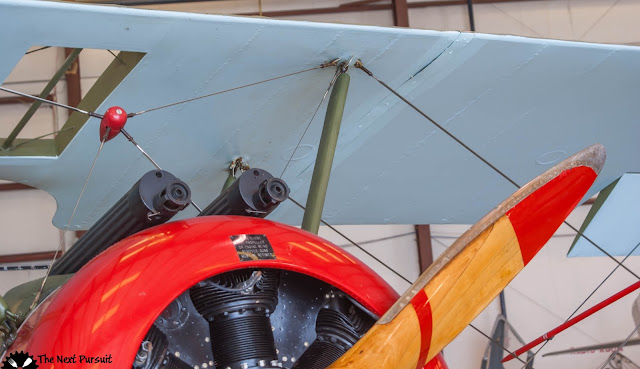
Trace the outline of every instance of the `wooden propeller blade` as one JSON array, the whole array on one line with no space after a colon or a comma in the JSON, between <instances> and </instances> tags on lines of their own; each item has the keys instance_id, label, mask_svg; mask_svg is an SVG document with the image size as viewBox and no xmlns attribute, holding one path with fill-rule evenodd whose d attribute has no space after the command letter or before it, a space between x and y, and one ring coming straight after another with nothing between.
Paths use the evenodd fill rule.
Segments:
<instances>
[{"instance_id":1,"label":"wooden propeller blade","mask_svg":"<svg viewBox=\"0 0 640 369\"><path fill-rule=\"evenodd\" d=\"M433 263L378 322L346 353L328 368L336 369L420 369L434 357L480 313L533 257L549 239L587 192L603 166L606 154L603 147L597 143L565 160L531 181L500 204L466 232Z\"/></svg>"}]
</instances>

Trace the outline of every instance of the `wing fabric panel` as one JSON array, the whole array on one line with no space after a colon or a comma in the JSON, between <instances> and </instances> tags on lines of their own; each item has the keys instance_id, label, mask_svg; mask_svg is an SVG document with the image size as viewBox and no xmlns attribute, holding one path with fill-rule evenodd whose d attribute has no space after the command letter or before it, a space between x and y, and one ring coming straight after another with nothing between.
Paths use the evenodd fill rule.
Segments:
<instances>
[{"instance_id":1,"label":"wing fabric panel","mask_svg":"<svg viewBox=\"0 0 640 369\"><path fill-rule=\"evenodd\" d=\"M360 58L374 73L520 184L595 140L610 148L610 161L588 196L623 174L640 170L640 146L634 141L637 136L639 108L635 96L640 95L640 48L590 44L518 37L286 21L180 13L52 2L0 0L0 30L21 37L0 39L3 54L0 76L6 76L30 45L56 45L142 52L146 56L97 109L100 113L113 104L134 112L282 75L318 65L334 58ZM323 216L330 224L404 224L473 223L514 190L510 184L362 72L351 67L351 83ZM226 180L229 161L238 156L249 158L249 164L279 175L293 152L335 71L325 68L135 117L128 121L128 131L160 165L191 185L196 204L210 203ZM26 183L50 192L59 204L53 224L65 226L97 147L97 119L90 118L59 157L0 157L0 175L5 179ZM89 228L151 166L123 137L116 137L106 145L85 194L93 203L81 202L71 229ZM292 189L292 197L302 203L306 198L324 115L321 107L283 177ZM299 209L287 202L274 213L274 219L297 225L301 218ZM195 216L195 211L187 208L180 217Z\"/></svg>"}]
</instances>

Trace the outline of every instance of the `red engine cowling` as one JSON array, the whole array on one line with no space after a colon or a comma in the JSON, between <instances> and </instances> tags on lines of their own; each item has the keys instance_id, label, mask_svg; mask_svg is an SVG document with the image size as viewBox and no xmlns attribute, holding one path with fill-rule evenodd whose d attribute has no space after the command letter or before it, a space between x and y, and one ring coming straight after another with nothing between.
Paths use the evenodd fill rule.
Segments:
<instances>
[{"instance_id":1,"label":"red engine cowling","mask_svg":"<svg viewBox=\"0 0 640 369\"><path fill-rule=\"evenodd\" d=\"M185 291L204 279L234 270L262 268L271 268L302 274L324 282L340 290L374 314L381 316L399 297L389 285L367 266L338 247L319 237L296 228L266 220L246 217L212 216L174 222L149 229L122 240L92 260L64 285L44 301L26 320L8 352L21 351L29 352L41 368L60 367L59 358L67 361L64 368L92 368L97 367L130 368L148 330L167 306ZM273 251L273 258L248 258L241 248L236 247L238 236L258 235L260 239L266 239ZM439 356L424 368L447 368L443 358Z\"/></svg>"}]
</instances>

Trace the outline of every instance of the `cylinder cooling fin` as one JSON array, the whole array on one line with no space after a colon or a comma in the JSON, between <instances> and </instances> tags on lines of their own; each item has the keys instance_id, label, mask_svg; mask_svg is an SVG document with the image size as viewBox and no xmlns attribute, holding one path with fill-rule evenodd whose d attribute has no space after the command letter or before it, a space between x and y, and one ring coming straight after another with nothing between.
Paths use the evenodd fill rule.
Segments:
<instances>
[{"instance_id":1,"label":"cylinder cooling fin","mask_svg":"<svg viewBox=\"0 0 640 369\"><path fill-rule=\"evenodd\" d=\"M319 311L316 321L316 329L317 337L311 346L307 349L299 360L293 365L292 369L321 369L326 368L348 351L357 341L372 325L374 322L361 312L345 297L337 297L333 295L330 302Z\"/></svg>"},{"instance_id":2,"label":"cylinder cooling fin","mask_svg":"<svg viewBox=\"0 0 640 369\"><path fill-rule=\"evenodd\" d=\"M134 361L133 368L136 369L190 369L192 367L172 354L168 351L168 340L166 335L154 324L150 329L142 343Z\"/></svg>"},{"instance_id":3,"label":"cylinder cooling fin","mask_svg":"<svg viewBox=\"0 0 640 369\"><path fill-rule=\"evenodd\" d=\"M378 318L355 302L341 291L321 281L302 274L272 269L244 269L221 274L199 282L170 304L150 329L133 366L134 369L194 368L233 369L317 369L326 368L351 347L375 322ZM145 353L145 343L152 348L149 353Z\"/></svg>"},{"instance_id":4,"label":"cylinder cooling fin","mask_svg":"<svg viewBox=\"0 0 640 369\"><path fill-rule=\"evenodd\" d=\"M278 301L279 272L274 270L242 271L224 274L199 283L190 292L191 298L198 312L208 321L210 328L211 346L216 368L244 369L257 367L277 368L277 353L271 327L270 316L275 309Z\"/></svg>"}]
</instances>

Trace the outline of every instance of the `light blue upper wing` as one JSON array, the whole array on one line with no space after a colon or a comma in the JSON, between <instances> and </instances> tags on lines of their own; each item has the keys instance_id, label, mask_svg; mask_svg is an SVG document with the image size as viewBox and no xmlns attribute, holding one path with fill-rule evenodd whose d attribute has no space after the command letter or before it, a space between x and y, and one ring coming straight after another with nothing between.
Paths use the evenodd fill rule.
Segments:
<instances>
[{"instance_id":1,"label":"light blue upper wing","mask_svg":"<svg viewBox=\"0 0 640 369\"><path fill-rule=\"evenodd\" d=\"M509 176L522 185L558 161L597 141L608 149L608 162L589 196L626 172L639 171L640 91L640 48L475 34L230 17L34 1L0 1L0 79L4 79L32 44L145 52L144 58L102 104L98 113L115 104L133 112L309 68L335 58L354 57ZM350 68L351 83L323 217L331 224L398 223L472 223L516 189L509 183L358 69ZM335 72L330 67L130 118L126 129L161 166L190 184L195 202L203 207L217 195L227 175L225 168L235 156L245 156L252 167L260 167L279 177ZM37 186L50 192L59 202L54 224L66 225L98 146L98 120L92 117L58 158L0 157L0 177ZM87 228L141 176L152 167L123 136L106 143L71 228ZM324 115L321 108L284 175L297 201L305 202ZM288 201L272 217L295 225L301 221L301 211ZM196 215L194 209L187 209L182 217Z\"/></svg>"}]
</instances>

